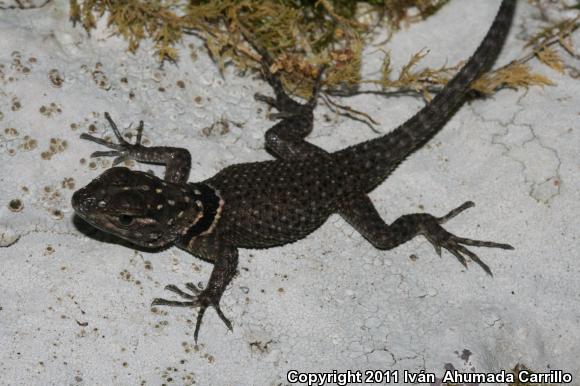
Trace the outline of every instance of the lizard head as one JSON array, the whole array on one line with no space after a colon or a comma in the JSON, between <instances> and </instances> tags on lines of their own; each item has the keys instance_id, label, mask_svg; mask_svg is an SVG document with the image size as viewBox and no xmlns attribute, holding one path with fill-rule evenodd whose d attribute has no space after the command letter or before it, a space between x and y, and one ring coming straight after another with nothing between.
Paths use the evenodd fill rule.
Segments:
<instances>
[{"instance_id":1,"label":"lizard head","mask_svg":"<svg viewBox=\"0 0 580 386\"><path fill-rule=\"evenodd\" d=\"M175 184L162 180L147 173L135 171L122 167L113 167L73 194L72 205L77 215L93 226L106 232L117 236L139 246L151 248L163 247L173 242L180 236L186 233L192 223L202 215L202 208L195 199L191 188L187 185Z\"/></svg>"}]
</instances>

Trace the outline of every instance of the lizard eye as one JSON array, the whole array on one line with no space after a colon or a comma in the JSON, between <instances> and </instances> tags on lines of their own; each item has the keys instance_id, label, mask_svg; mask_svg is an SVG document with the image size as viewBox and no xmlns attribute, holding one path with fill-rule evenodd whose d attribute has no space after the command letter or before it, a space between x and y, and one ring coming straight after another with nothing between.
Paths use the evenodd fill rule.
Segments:
<instances>
[{"instance_id":1,"label":"lizard eye","mask_svg":"<svg viewBox=\"0 0 580 386\"><path fill-rule=\"evenodd\" d=\"M120 225L124 226L128 226L132 224L134 220L134 217L132 216L126 215L122 215L118 217L118 221Z\"/></svg>"}]
</instances>

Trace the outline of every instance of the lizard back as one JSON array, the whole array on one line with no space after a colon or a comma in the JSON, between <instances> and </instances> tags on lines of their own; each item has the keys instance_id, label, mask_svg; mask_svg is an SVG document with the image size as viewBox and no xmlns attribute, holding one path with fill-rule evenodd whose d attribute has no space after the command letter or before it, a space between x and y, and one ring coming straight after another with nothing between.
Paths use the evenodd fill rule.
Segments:
<instances>
[{"instance_id":1,"label":"lizard back","mask_svg":"<svg viewBox=\"0 0 580 386\"><path fill-rule=\"evenodd\" d=\"M223 216L220 220L219 229L228 229L228 234L240 247L253 248L264 248L289 243L304 237L322 225L329 215L335 211L337 201L353 193L355 184L348 182L357 179L350 169L338 170L329 158L311 160L306 158L301 160L289 161L278 160L230 165L205 182L218 190L225 203Z\"/></svg>"}]
</instances>

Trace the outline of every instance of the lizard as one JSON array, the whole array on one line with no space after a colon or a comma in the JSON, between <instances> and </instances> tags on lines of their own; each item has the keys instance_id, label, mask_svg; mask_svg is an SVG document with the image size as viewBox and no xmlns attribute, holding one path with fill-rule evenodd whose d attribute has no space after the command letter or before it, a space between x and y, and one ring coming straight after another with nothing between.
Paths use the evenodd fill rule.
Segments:
<instances>
[{"instance_id":1,"label":"lizard","mask_svg":"<svg viewBox=\"0 0 580 386\"><path fill-rule=\"evenodd\" d=\"M205 181L193 183L188 181L192 155L184 148L141 145L143 121L139 122L135 145L126 141L109 114L104 114L117 139L117 143L83 133L80 137L112 149L93 152L92 157L114 156L113 166L72 195L72 205L77 215L96 228L126 240L137 246L154 250L176 246L214 265L205 289L192 283L184 284L190 293L174 285L164 287L184 300L153 299L152 305L198 308L194 338L196 343L204 314L208 307L213 307L228 329L232 330L232 324L219 307L222 295L237 272L238 248L259 249L280 246L303 238L321 226L331 214L338 213L377 249L389 250L419 235L425 236L440 256L443 248L453 254L462 265L467 267L467 258L479 265L491 276L491 268L466 246L513 249L512 245L455 236L444 229L441 225L475 204L470 200L440 217L425 213L405 214L389 224L382 219L367 194L380 184L411 154L420 148L441 129L466 100L470 84L492 65L502 46L510 27L517 0L502 0L500 7L485 37L469 60L437 95L411 118L387 134L331 153L306 141L306 136L312 131L314 123L313 113L320 89L323 68L318 72L311 97L306 103L299 103L287 94L278 75L268 71L272 61L265 52L261 52L264 77L273 89L274 97L256 94L256 99L278 109L273 118L280 120L265 133L265 147L276 159L230 165ZM145 163L165 165L164 179L117 165L129 159Z\"/></svg>"}]
</instances>

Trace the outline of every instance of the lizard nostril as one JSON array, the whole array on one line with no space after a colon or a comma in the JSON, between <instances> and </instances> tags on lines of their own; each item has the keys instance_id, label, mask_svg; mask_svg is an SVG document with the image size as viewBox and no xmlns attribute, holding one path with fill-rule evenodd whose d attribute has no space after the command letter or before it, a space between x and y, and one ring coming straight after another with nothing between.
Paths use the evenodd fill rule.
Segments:
<instances>
[{"instance_id":1,"label":"lizard nostril","mask_svg":"<svg viewBox=\"0 0 580 386\"><path fill-rule=\"evenodd\" d=\"M89 208L95 205L96 201L95 197L91 196L85 189L80 189L74 193L71 199L71 203L75 211L79 213L83 213Z\"/></svg>"}]
</instances>

